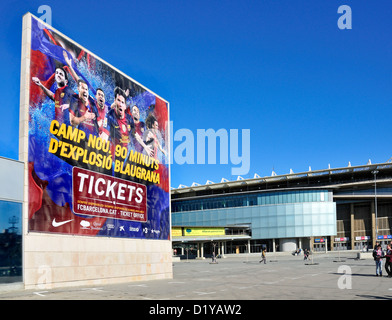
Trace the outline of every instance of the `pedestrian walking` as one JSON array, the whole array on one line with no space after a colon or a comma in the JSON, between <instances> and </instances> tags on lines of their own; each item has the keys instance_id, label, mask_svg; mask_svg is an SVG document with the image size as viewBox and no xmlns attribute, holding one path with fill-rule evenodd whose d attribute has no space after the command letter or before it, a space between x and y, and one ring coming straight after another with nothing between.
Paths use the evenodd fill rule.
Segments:
<instances>
[{"instance_id":1,"label":"pedestrian walking","mask_svg":"<svg viewBox=\"0 0 392 320\"><path fill-rule=\"evenodd\" d=\"M304 260L308 260L309 253L309 249L304 249Z\"/></svg>"},{"instance_id":2,"label":"pedestrian walking","mask_svg":"<svg viewBox=\"0 0 392 320\"><path fill-rule=\"evenodd\" d=\"M382 258L384 258L384 253L380 245L378 245L373 251L373 255L376 265L376 276L382 276Z\"/></svg>"},{"instance_id":3,"label":"pedestrian walking","mask_svg":"<svg viewBox=\"0 0 392 320\"><path fill-rule=\"evenodd\" d=\"M388 275L388 277L392 277L392 247L389 243L387 246L387 251L385 257L386 258L385 265L385 269Z\"/></svg>"},{"instance_id":4,"label":"pedestrian walking","mask_svg":"<svg viewBox=\"0 0 392 320\"><path fill-rule=\"evenodd\" d=\"M216 262L216 257L215 252L213 252L212 259L212 263L216 263L217 261Z\"/></svg>"},{"instance_id":5,"label":"pedestrian walking","mask_svg":"<svg viewBox=\"0 0 392 320\"><path fill-rule=\"evenodd\" d=\"M266 249L264 248L263 247L261 255L262 259L258 262L260 263L264 261L264 264L266 264Z\"/></svg>"}]
</instances>

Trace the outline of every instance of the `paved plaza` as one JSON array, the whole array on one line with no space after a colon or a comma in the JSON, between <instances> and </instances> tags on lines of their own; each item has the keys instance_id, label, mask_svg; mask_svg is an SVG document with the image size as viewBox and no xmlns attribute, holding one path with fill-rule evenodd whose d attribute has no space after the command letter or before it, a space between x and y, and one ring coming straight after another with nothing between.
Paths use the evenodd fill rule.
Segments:
<instances>
[{"instance_id":1,"label":"paved plaza","mask_svg":"<svg viewBox=\"0 0 392 320\"><path fill-rule=\"evenodd\" d=\"M0 291L0 299L17 300L128 300L259 300L277 300L281 299L296 300L304 299L323 300L329 299L344 300L383 300L392 298L392 278L375 276L375 262L371 259L357 259L357 252L342 252L341 254L335 253L322 253L314 254L313 262L303 260L303 256L293 256L289 254L267 254L267 264L259 263L260 256L255 254L235 256L229 256L223 259L218 259L216 265L209 260L183 260L173 263L173 279L138 282L91 287L77 287L48 290L24 290Z\"/></svg>"}]
</instances>

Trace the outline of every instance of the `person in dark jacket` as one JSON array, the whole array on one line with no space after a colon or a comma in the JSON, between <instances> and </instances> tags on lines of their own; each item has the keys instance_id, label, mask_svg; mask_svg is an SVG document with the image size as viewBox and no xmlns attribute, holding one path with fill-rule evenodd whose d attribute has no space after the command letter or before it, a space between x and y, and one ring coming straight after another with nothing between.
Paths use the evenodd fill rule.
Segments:
<instances>
[{"instance_id":1,"label":"person in dark jacket","mask_svg":"<svg viewBox=\"0 0 392 320\"><path fill-rule=\"evenodd\" d=\"M392 250L391 245L387 245L387 251L385 257L386 258L385 265L385 269L388 275L388 277L392 277Z\"/></svg>"}]
</instances>

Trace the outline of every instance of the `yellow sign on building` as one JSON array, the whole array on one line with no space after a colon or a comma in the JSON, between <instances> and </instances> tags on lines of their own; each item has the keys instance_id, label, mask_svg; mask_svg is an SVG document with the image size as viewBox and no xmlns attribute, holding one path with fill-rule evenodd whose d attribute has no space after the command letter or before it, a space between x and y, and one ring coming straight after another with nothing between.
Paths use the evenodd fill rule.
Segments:
<instances>
[{"instance_id":1,"label":"yellow sign on building","mask_svg":"<svg viewBox=\"0 0 392 320\"><path fill-rule=\"evenodd\" d=\"M173 227L171 231L172 237L181 237L182 235L182 228L180 227Z\"/></svg>"},{"instance_id":2,"label":"yellow sign on building","mask_svg":"<svg viewBox=\"0 0 392 320\"><path fill-rule=\"evenodd\" d=\"M190 228L184 228L184 235L187 236L210 236L225 235L225 228L208 228L205 227L201 228L194 227Z\"/></svg>"}]
</instances>

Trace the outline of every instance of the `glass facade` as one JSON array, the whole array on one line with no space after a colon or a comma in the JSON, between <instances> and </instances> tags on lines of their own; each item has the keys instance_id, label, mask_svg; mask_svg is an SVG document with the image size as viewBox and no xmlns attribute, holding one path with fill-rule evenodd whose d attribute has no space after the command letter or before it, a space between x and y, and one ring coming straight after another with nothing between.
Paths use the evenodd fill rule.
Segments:
<instances>
[{"instance_id":1,"label":"glass facade","mask_svg":"<svg viewBox=\"0 0 392 320\"><path fill-rule=\"evenodd\" d=\"M251 206L266 205L287 204L291 203L314 202L326 201L330 200L328 191L298 190L299 191L276 192L261 193L226 196L204 198L200 198L192 200L186 200L172 201L172 213L178 212L225 208Z\"/></svg>"},{"instance_id":2,"label":"glass facade","mask_svg":"<svg viewBox=\"0 0 392 320\"><path fill-rule=\"evenodd\" d=\"M22 205L21 203L6 201L0 201L0 283L9 283L22 281Z\"/></svg>"},{"instance_id":3,"label":"glass facade","mask_svg":"<svg viewBox=\"0 0 392 320\"><path fill-rule=\"evenodd\" d=\"M18 282L22 282L22 219L23 187L23 181L24 165L22 162L0 157L0 284Z\"/></svg>"},{"instance_id":4,"label":"glass facade","mask_svg":"<svg viewBox=\"0 0 392 320\"><path fill-rule=\"evenodd\" d=\"M336 235L336 205L332 200L332 193L325 190L302 190L298 191L277 192L239 195L176 201L172 203L172 226L226 226L246 223L251 225L253 239L273 239Z\"/></svg>"}]
</instances>

